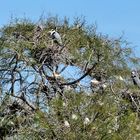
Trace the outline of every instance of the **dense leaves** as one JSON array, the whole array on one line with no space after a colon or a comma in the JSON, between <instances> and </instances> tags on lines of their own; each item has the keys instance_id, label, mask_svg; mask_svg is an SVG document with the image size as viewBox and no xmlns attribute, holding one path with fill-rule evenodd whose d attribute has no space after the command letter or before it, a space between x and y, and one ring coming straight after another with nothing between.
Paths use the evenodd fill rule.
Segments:
<instances>
[{"instance_id":1,"label":"dense leaves","mask_svg":"<svg viewBox=\"0 0 140 140\"><path fill-rule=\"evenodd\" d=\"M137 86L133 85L131 77L131 67L135 66L139 67L139 59L135 57L128 43L121 37L117 39L110 38L101 34L96 32L96 26L85 25L86 21L76 18L73 24L69 24L68 19L60 20L56 17L50 17L39 24L35 24L28 20L17 20L1 28L0 45L0 122L0 133L1 139L38 139L69 140L80 139L87 140L98 139L114 140L118 139L122 140L129 139L140 139L139 114L140 100L139 93L140 91ZM63 45L58 44L51 39L48 32L52 29L56 29L61 36ZM98 80L98 84L91 82L92 78Z\"/></svg>"}]
</instances>

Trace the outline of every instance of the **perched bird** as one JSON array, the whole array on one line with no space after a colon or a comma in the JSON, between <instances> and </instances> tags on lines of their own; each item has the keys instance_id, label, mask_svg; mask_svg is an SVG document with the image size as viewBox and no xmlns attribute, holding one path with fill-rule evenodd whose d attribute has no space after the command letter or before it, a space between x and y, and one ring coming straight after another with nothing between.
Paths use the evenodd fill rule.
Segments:
<instances>
[{"instance_id":1,"label":"perched bird","mask_svg":"<svg viewBox=\"0 0 140 140\"><path fill-rule=\"evenodd\" d=\"M99 85L101 82L97 80L95 78L91 80L91 84L95 86Z\"/></svg>"},{"instance_id":2,"label":"perched bird","mask_svg":"<svg viewBox=\"0 0 140 140\"><path fill-rule=\"evenodd\" d=\"M85 124L83 125L88 125L90 122L89 118L87 117L85 118L83 123Z\"/></svg>"},{"instance_id":3,"label":"perched bird","mask_svg":"<svg viewBox=\"0 0 140 140\"><path fill-rule=\"evenodd\" d=\"M70 127L70 125L68 121L66 119L64 122L64 126L68 128Z\"/></svg>"},{"instance_id":4,"label":"perched bird","mask_svg":"<svg viewBox=\"0 0 140 140\"><path fill-rule=\"evenodd\" d=\"M115 76L116 79L121 81L125 81L124 80L122 76Z\"/></svg>"},{"instance_id":5,"label":"perched bird","mask_svg":"<svg viewBox=\"0 0 140 140\"><path fill-rule=\"evenodd\" d=\"M64 101L62 104L63 107L66 107L67 105Z\"/></svg>"},{"instance_id":6,"label":"perched bird","mask_svg":"<svg viewBox=\"0 0 140 140\"><path fill-rule=\"evenodd\" d=\"M123 81L125 80L121 77L123 76L119 76L119 80Z\"/></svg>"},{"instance_id":7,"label":"perched bird","mask_svg":"<svg viewBox=\"0 0 140 140\"><path fill-rule=\"evenodd\" d=\"M73 120L77 120L78 119L77 115L73 114L72 113L72 118Z\"/></svg>"},{"instance_id":8,"label":"perched bird","mask_svg":"<svg viewBox=\"0 0 140 140\"><path fill-rule=\"evenodd\" d=\"M61 46L62 46L62 40L60 34L55 30L53 29L47 33L51 34L50 35L50 37L54 40L52 41L56 43Z\"/></svg>"},{"instance_id":9,"label":"perched bird","mask_svg":"<svg viewBox=\"0 0 140 140\"><path fill-rule=\"evenodd\" d=\"M107 88L107 84L103 83L105 84L102 84L102 87L103 89Z\"/></svg>"},{"instance_id":10,"label":"perched bird","mask_svg":"<svg viewBox=\"0 0 140 140\"><path fill-rule=\"evenodd\" d=\"M99 90L102 94L107 87L107 83L104 81L97 80L95 77L94 79L93 79L89 82L91 82L91 88L93 92L97 92L98 91L99 93Z\"/></svg>"},{"instance_id":11,"label":"perched bird","mask_svg":"<svg viewBox=\"0 0 140 140\"><path fill-rule=\"evenodd\" d=\"M140 78L138 72L135 70L134 69L131 73L131 77L133 81L134 85L137 85L140 89Z\"/></svg>"},{"instance_id":12,"label":"perched bird","mask_svg":"<svg viewBox=\"0 0 140 140\"><path fill-rule=\"evenodd\" d=\"M52 76L56 78L60 78L62 76L60 74L54 71Z\"/></svg>"}]
</instances>

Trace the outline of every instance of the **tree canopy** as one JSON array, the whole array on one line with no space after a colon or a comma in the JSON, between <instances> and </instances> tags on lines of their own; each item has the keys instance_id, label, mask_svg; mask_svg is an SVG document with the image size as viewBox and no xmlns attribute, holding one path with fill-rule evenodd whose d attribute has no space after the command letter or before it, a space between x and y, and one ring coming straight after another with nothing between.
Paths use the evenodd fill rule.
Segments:
<instances>
[{"instance_id":1,"label":"tree canopy","mask_svg":"<svg viewBox=\"0 0 140 140\"><path fill-rule=\"evenodd\" d=\"M117 38L112 38L97 32L97 28L96 25L88 25L84 19L79 18L75 18L73 23L70 23L68 18L60 19L57 17L48 17L47 19L43 19L38 23L33 23L32 21L25 19L17 19L11 22L0 29L0 105L0 135L1 139L35 139L40 140L45 139L56 140L93 139L97 140L104 139L111 140L140 139L139 115L140 99L139 95L140 91L138 87L134 85L131 76L131 70L136 67L139 68L139 58L135 57L131 46L122 36ZM50 37L49 32L51 29L55 29L60 34L62 41L61 45L57 43Z\"/></svg>"}]
</instances>

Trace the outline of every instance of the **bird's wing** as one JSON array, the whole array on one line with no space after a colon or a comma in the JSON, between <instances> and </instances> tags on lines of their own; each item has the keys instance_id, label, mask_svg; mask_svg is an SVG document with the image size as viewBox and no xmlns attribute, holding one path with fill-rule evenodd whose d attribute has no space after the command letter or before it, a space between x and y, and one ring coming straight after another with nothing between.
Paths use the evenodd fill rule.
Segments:
<instances>
[{"instance_id":1,"label":"bird's wing","mask_svg":"<svg viewBox=\"0 0 140 140\"><path fill-rule=\"evenodd\" d=\"M54 35L56 39L61 40L60 34L57 32L55 32Z\"/></svg>"}]
</instances>

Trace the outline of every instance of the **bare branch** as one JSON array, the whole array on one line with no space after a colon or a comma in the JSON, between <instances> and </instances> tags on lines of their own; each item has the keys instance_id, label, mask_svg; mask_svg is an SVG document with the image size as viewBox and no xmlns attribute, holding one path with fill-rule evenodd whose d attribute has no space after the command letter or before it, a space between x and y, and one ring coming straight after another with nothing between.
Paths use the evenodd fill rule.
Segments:
<instances>
[{"instance_id":1,"label":"bare branch","mask_svg":"<svg viewBox=\"0 0 140 140\"><path fill-rule=\"evenodd\" d=\"M88 69L86 73L81 76L81 77L74 81L68 83L64 83L60 84L63 86L64 85L70 85L75 84L82 80L84 78L94 69L95 69L95 68L98 63L96 63L89 69Z\"/></svg>"}]
</instances>

